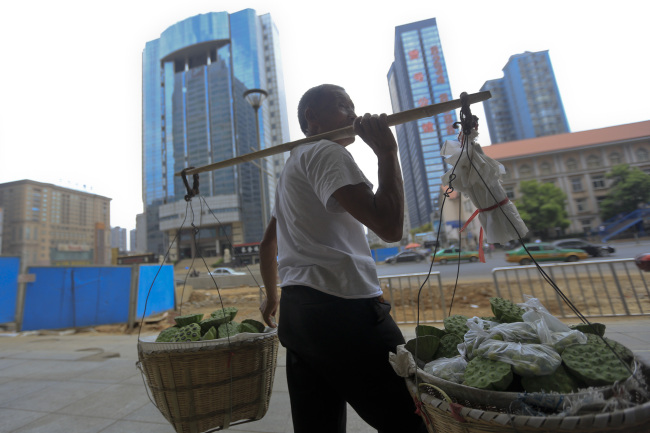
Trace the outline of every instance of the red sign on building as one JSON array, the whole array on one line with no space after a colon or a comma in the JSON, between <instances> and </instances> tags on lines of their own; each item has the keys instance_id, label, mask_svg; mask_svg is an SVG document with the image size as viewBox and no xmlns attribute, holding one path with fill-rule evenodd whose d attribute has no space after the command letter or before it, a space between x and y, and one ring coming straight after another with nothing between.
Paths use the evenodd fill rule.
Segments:
<instances>
[{"instance_id":1,"label":"red sign on building","mask_svg":"<svg viewBox=\"0 0 650 433\"><path fill-rule=\"evenodd\" d=\"M409 58L411 60L417 59L419 56L419 51L416 49L414 49L408 52Z\"/></svg>"}]
</instances>

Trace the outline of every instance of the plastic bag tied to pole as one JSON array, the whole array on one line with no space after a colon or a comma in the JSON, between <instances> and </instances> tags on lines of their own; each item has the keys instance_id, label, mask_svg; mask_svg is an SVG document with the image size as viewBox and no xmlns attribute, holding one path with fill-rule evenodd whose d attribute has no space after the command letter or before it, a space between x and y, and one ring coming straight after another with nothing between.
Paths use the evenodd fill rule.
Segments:
<instances>
[{"instance_id":1,"label":"plastic bag tied to pole","mask_svg":"<svg viewBox=\"0 0 650 433\"><path fill-rule=\"evenodd\" d=\"M453 188L465 194L478 210L466 222L465 227L474 217L478 216L480 223L486 234L488 243L498 243L503 244L526 235L528 229L519 214L514 204L509 200L501 182L501 177L505 172L503 165L485 155L481 147L475 140L479 133L473 129L467 141L469 147L465 150L461 142L448 140L444 144L441 152L447 162L455 167L442 176L443 184L448 185L452 184ZM451 177L452 171L455 176L452 181ZM479 251L483 250L481 244Z\"/></svg>"}]
</instances>

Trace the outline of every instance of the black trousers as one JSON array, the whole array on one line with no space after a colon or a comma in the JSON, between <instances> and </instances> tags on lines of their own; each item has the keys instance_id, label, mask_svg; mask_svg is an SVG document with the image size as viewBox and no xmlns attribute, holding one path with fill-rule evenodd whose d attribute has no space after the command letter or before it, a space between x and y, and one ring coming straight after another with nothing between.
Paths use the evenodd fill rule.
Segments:
<instances>
[{"instance_id":1,"label":"black trousers","mask_svg":"<svg viewBox=\"0 0 650 433\"><path fill-rule=\"evenodd\" d=\"M401 332L389 314L391 306L376 299L345 299L326 294L306 286L288 286L281 290L279 336L281 344L287 348L287 375L294 429L294 433L344 433L346 429L346 402L352 406L362 419L381 433L404 433L427 432L420 417L415 414L415 406L402 378L396 375L388 361L388 353L404 342Z\"/></svg>"}]
</instances>

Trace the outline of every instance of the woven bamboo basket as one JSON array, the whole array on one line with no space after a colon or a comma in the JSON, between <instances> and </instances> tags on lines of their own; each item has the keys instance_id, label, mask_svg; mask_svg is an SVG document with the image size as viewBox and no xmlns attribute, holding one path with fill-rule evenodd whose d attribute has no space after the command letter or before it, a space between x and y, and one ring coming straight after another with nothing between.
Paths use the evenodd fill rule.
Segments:
<instances>
[{"instance_id":1,"label":"woven bamboo basket","mask_svg":"<svg viewBox=\"0 0 650 433\"><path fill-rule=\"evenodd\" d=\"M157 407L178 433L195 433L225 429L231 426L261 419L268 410L276 367L278 344L277 331L260 334L239 334L228 339L181 343L154 343L152 338L142 337L138 343L139 367L142 371Z\"/></svg>"},{"instance_id":2,"label":"woven bamboo basket","mask_svg":"<svg viewBox=\"0 0 650 433\"><path fill-rule=\"evenodd\" d=\"M596 412L573 416L535 416L513 415L498 409L490 410L486 404L472 404L465 398L450 397L441 386L440 380L450 385L456 385L439 379L437 385L424 382L432 377L423 372L418 371L419 391L414 376L405 379L408 390L417 403L420 414L427 424L427 428L430 433L582 433L650 433L650 402L636 405L625 409L608 412ZM491 401L493 407L510 398L499 394L513 394L474 389L474 400Z\"/></svg>"}]
</instances>

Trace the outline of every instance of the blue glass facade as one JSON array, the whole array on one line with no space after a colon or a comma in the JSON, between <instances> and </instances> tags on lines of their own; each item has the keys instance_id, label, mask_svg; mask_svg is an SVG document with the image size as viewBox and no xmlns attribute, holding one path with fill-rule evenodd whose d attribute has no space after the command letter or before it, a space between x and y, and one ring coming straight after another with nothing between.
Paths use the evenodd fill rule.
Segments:
<instances>
[{"instance_id":1,"label":"blue glass facade","mask_svg":"<svg viewBox=\"0 0 650 433\"><path fill-rule=\"evenodd\" d=\"M387 74L393 109L393 113L435 103L443 102L453 99L435 18L418 22L396 27L395 48L395 60ZM457 133L453 126L456 121L455 112L450 112L396 126L397 138L399 147L405 186L405 198L411 226L416 227L432 221L432 214L438 210L438 200L442 186L441 178L446 170L446 166L440 154L440 149L445 140L456 139Z\"/></svg>"},{"instance_id":2,"label":"blue glass facade","mask_svg":"<svg viewBox=\"0 0 650 433\"><path fill-rule=\"evenodd\" d=\"M254 10L248 9L236 13L216 12L191 17L166 29L159 38L146 44L143 54L143 198L147 214L148 250L163 253L168 244L159 228L157 210L159 206L183 200L186 193L181 177L173 175L185 168L201 166L251 152L258 147L256 130L259 119L260 136L264 137L264 104L257 120L254 110L242 96L247 89L265 87L259 42L260 22ZM200 174L200 191L204 196L227 197L237 196L239 221L233 222L241 232L243 242L259 242L263 235L262 200L260 185L260 169L250 162L237 166ZM225 246L226 239L209 239L213 249L216 241ZM186 251L186 246L180 245L179 250Z\"/></svg>"},{"instance_id":3,"label":"blue glass facade","mask_svg":"<svg viewBox=\"0 0 650 433\"><path fill-rule=\"evenodd\" d=\"M480 90L489 90L492 94L492 99L483 102L492 144L570 132L569 127L552 67L548 51L513 55L503 69L504 78L487 81Z\"/></svg>"}]
</instances>

